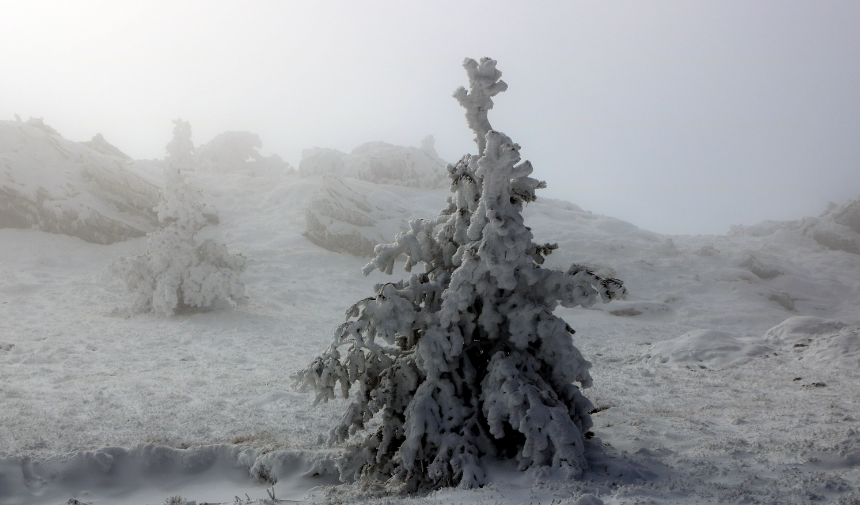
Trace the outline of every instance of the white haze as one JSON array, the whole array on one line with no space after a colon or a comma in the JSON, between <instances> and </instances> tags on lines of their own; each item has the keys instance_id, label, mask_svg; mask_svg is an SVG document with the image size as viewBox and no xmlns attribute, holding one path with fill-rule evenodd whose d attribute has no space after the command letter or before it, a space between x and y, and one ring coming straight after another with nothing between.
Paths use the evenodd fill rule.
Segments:
<instances>
[{"instance_id":1,"label":"white haze","mask_svg":"<svg viewBox=\"0 0 860 505\"><path fill-rule=\"evenodd\" d=\"M465 56L496 58L510 89L496 98L491 123L518 141L548 187L542 195L570 200L591 211L611 215L662 233L723 233L733 224L818 215L829 201L841 202L860 194L860 4L853 2L402 2L27 2L0 3L0 119L40 117L71 140L87 140L98 133L134 158L161 158L171 135L172 119L180 117L191 123L197 145L228 129L259 133L266 153L277 153L297 167L303 148L321 146L347 151L371 139L416 146L427 133L435 135L440 156L451 162L474 149L459 106L449 93L465 83L460 63Z\"/></svg>"}]
</instances>

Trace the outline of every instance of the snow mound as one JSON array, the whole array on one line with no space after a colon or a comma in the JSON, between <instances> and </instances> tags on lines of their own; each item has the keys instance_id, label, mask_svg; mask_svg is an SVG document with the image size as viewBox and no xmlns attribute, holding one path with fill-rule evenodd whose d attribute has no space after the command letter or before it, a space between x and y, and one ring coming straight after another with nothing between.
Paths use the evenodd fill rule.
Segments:
<instances>
[{"instance_id":1,"label":"snow mound","mask_svg":"<svg viewBox=\"0 0 860 505\"><path fill-rule=\"evenodd\" d=\"M315 244L335 252L343 252L359 256L373 256L373 249L378 244L392 242L398 233L407 229L406 220L411 214L402 200L398 195L371 183L328 175L321 179L320 187L307 201L305 210L306 224L305 236Z\"/></svg>"},{"instance_id":2,"label":"snow mound","mask_svg":"<svg viewBox=\"0 0 860 505\"><path fill-rule=\"evenodd\" d=\"M303 150L300 172L303 177L318 175L338 175L375 183L421 188L439 188L448 185L447 162L439 158L435 151L432 135L423 139L421 148L398 146L382 142L368 142L357 147L348 155L337 150L318 148Z\"/></svg>"},{"instance_id":3,"label":"snow mound","mask_svg":"<svg viewBox=\"0 0 860 505\"><path fill-rule=\"evenodd\" d=\"M814 368L837 368L845 370L860 371L860 327L847 325L839 321L823 319L810 316L798 316L789 318L768 330L765 335L765 339L784 348L784 352L791 355L807 366Z\"/></svg>"},{"instance_id":4,"label":"snow mound","mask_svg":"<svg viewBox=\"0 0 860 505\"><path fill-rule=\"evenodd\" d=\"M650 353L645 355L644 359L657 363L666 363L686 365L736 366L744 364L754 358L770 353L772 349L754 340L737 338L726 332L708 329L700 329L688 332L676 338L660 342L654 345Z\"/></svg>"},{"instance_id":5,"label":"snow mound","mask_svg":"<svg viewBox=\"0 0 860 505\"><path fill-rule=\"evenodd\" d=\"M157 186L134 168L134 164L119 154L101 151L110 151L108 142L99 141L99 135L92 141L97 149L65 139L40 120L31 120L27 122L0 121L0 228L33 228L48 232L75 236L89 242L107 244L143 235L156 228L157 220L153 208L158 202L159 195Z\"/></svg>"},{"instance_id":6,"label":"snow mound","mask_svg":"<svg viewBox=\"0 0 860 505\"><path fill-rule=\"evenodd\" d=\"M811 227L811 237L821 245L833 250L842 250L860 255L860 198L843 205L832 207L822 215L820 219Z\"/></svg>"},{"instance_id":7,"label":"snow mound","mask_svg":"<svg viewBox=\"0 0 860 505\"><path fill-rule=\"evenodd\" d=\"M219 134L209 142L196 148L196 157L195 161L197 170L220 173L244 171L259 175L267 173L276 173L293 172L293 168L276 154L266 157L261 155L259 150L262 146L262 142L259 136L249 132L233 131Z\"/></svg>"},{"instance_id":8,"label":"snow mound","mask_svg":"<svg viewBox=\"0 0 860 505\"><path fill-rule=\"evenodd\" d=\"M788 344L804 343L819 335L832 334L848 326L840 321L829 320L811 316L795 316L787 319L775 326L769 329L765 334L765 339L771 343Z\"/></svg>"}]
</instances>

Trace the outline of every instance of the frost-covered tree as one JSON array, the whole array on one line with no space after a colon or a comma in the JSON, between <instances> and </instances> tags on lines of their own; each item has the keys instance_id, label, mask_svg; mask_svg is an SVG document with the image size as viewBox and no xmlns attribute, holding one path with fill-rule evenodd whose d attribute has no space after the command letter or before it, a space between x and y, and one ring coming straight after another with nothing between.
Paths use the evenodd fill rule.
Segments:
<instances>
[{"instance_id":1,"label":"frost-covered tree","mask_svg":"<svg viewBox=\"0 0 860 505\"><path fill-rule=\"evenodd\" d=\"M172 120L174 125L173 132L173 138L166 146L167 155L164 162L181 169L191 169L194 165L194 145L191 139L192 134L190 123L181 119Z\"/></svg>"},{"instance_id":2,"label":"frost-covered tree","mask_svg":"<svg viewBox=\"0 0 860 505\"><path fill-rule=\"evenodd\" d=\"M436 219L411 221L409 231L399 235L393 244L376 246L376 256L364 269L365 275L375 269L391 274L395 260L405 254L407 272L422 263L423 271L399 282L377 285L375 294L353 305L327 351L297 375L297 382L316 391L316 402L334 399L338 390L352 401L330 438L331 443L349 442L338 467L342 478L387 481L410 491L445 486L475 487L485 482L482 457L516 458L521 469L550 465L577 477L586 466L582 434L591 426L591 404L579 389L591 386L590 364L572 344L573 329L552 313L558 303L566 307L589 306L599 298L606 302L626 293L620 281L600 278L577 264L564 272L540 267L555 245L534 243L521 213L524 204L535 200L535 190L545 185L532 177L530 162L520 163L519 146L491 128L485 114L492 105L490 97L506 88L494 60L485 58L480 61L464 60L472 89L458 89L455 96L466 109L470 125L477 135L480 156L467 155L448 168L452 194Z\"/></svg>"},{"instance_id":3,"label":"frost-covered tree","mask_svg":"<svg viewBox=\"0 0 860 505\"><path fill-rule=\"evenodd\" d=\"M196 235L207 223L203 205L199 201L197 191L187 184L179 169L169 166L165 171L166 181L161 200L155 210L164 228L148 234L148 249L144 254L121 258L109 265L108 272L124 281L129 291L137 294L132 309L138 312L152 312L169 316L183 310L210 310L220 300L242 303L245 299L244 286L238 278L248 262L242 255L230 254L224 244L208 239L198 242Z\"/></svg>"}]
</instances>

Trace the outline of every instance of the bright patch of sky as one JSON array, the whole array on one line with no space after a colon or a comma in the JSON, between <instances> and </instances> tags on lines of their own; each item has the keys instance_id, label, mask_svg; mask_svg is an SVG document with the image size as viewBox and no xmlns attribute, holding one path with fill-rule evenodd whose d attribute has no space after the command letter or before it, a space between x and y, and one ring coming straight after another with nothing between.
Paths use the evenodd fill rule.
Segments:
<instances>
[{"instance_id":1,"label":"bright patch of sky","mask_svg":"<svg viewBox=\"0 0 860 505\"><path fill-rule=\"evenodd\" d=\"M796 219L823 211L828 201L844 202L860 195L860 4L854 1L810 2L584 2L335 2L331 1L167 2L65 2L31 1L0 3L0 119L40 117L70 140L88 140L97 133L136 159L162 157L176 117L190 122L197 145L224 131L247 130L261 135L264 153L276 153L297 167L303 148L318 146L349 151L368 140L416 146L427 133L435 135L438 154L449 162L476 150L458 104L450 95L457 86L468 84L460 64L464 57L497 59L510 90L496 97L489 121L519 143L548 188L541 193L663 233L724 233L731 224L750 224L766 219Z\"/></svg>"}]
</instances>

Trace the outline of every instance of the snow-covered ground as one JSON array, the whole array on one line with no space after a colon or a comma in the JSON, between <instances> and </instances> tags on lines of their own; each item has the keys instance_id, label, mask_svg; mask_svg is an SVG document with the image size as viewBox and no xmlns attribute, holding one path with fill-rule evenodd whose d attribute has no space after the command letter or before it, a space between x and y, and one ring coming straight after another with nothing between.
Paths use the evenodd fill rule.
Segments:
<instances>
[{"instance_id":1,"label":"snow-covered ground","mask_svg":"<svg viewBox=\"0 0 860 505\"><path fill-rule=\"evenodd\" d=\"M860 254L827 249L796 229L786 228L764 236L662 236L609 217L594 215L566 202L540 199L528 205L524 215L538 242L558 242L560 248L547 259L548 266L565 270L573 261L624 281L629 298L590 308L557 310L576 331L575 344L593 364L594 387L584 392L597 407L588 450L591 468L580 481L567 481L549 472L522 474L503 464L491 465L491 484L476 490L445 489L417 497L368 496L349 486L338 486L331 469L332 452L319 439L334 425L345 404L340 401L312 407L313 394L294 390L290 377L326 348L346 309L388 276L375 272L364 278L359 270L367 260L321 248L305 238L305 201L318 189L321 179L290 174L209 173L188 176L219 209L221 223L201 231L251 260L243 278L250 302L234 309L165 318L127 313L131 298L119 282L103 278L102 271L109 261L146 250L146 237L104 246L34 230L0 229L0 504L61 504L73 499L89 504L159 504L176 495L201 503L263 503L288 500L426 504L819 503L860 504ZM382 185L408 205L415 216L433 217L442 208L447 191Z\"/></svg>"}]
</instances>

